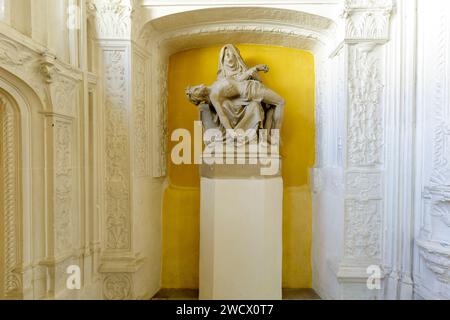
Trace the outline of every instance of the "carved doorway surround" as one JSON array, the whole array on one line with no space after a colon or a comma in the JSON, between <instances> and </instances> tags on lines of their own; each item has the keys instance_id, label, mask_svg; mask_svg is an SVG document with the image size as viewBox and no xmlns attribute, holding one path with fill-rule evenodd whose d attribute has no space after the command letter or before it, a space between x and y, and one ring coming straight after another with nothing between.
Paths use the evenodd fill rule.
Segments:
<instances>
[{"instance_id":1,"label":"carved doorway surround","mask_svg":"<svg viewBox=\"0 0 450 320\"><path fill-rule=\"evenodd\" d=\"M79 75L77 71L60 62L36 44L23 41L23 37L8 30L0 39L0 45L4 54L0 56L0 66L1 156L2 160L1 179L2 188L1 212L2 255L1 296L10 299L33 299L56 298L57 294L67 294L65 277L67 264L76 264L75 259L80 256L78 247L75 251L73 238L77 237L76 217L77 195L74 186L77 163L73 156L75 146L73 116L76 103Z\"/></svg>"},{"instance_id":2,"label":"carved doorway surround","mask_svg":"<svg viewBox=\"0 0 450 320\"><path fill-rule=\"evenodd\" d=\"M31 121L30 104L38 101L36 96L25 83L4 69L0 68L0 157L1 161L0 178L1 189L0 200L0 233L2 237L0 253L1 252L0 299L27 299L32 297L32 273L30 252L32 244L31 222L32 218L31 207L31 197L32 189L31 185L32 167L30 136L31 132L30 125ZM39 111L39 104L36 104L36 111Z\"/></svg>"}]
</instances>

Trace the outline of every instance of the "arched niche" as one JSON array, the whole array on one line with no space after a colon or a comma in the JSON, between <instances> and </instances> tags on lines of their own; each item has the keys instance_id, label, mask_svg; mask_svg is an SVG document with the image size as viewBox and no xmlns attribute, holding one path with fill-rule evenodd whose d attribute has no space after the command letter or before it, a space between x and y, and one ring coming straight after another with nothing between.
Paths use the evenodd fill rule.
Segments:
<instances>
[{"instance_id":1,"label":"arched niche","mask_svg":"<svg viewBox=\"0 0 450 320\"><path fill-rule=\"evenodd\" d=\"M166 175L166 143L169 133L167 129L167 98L168 69L169 57L173 54L190 49L208 47L227 43L246 44L273 45L308 51L314 55L315 63L316 95L315 99L316 145L316 166L320 167L328 160L330 144L327 139L333 129L327 118L330 113L327 109L331 108L330 104L332 92L332 73L336 73L336 61L332 62L330 57L338 46L341 25L327 17L293 10L269 8L226 7L196 10L168 15L146 22L140 34L151 57L151 104L152 111L153 173L155 177L162 177ZM313 231L313 243L316 236Z\"/></svg>"},{"instance_id":2,"label":"arched niche","mask_svg":"<svg viewBox=\"0 0 450 320\"><path fill-rule=\"evenodd\" d=\"M173 54L190 49L206 47L220 44L231 43L273 45L309 51L314 54L316 67L316 164L320 165L323 161L326 151L324 150L322 120L323 114L322 110L328 89L329 82L326 78L330 73L331 65L328 58L337 45L341 28L339 24L327 17L299 11L284 9L261 7L218 7L218 8L194 10L165 16L145 22L139 34L140 40L144 43L151 56L151 101L153 117L153 176L158 177L165 176L167 129L167 95L168 65L169 57Z\"/></svg>"}]
</instances>

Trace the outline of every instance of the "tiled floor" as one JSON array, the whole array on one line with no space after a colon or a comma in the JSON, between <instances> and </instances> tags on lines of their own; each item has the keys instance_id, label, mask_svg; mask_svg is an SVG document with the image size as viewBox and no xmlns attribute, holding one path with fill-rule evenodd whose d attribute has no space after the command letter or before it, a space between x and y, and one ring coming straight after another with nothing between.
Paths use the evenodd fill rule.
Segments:
<instances>
[{"instance_id":1,"label":"tiled floor","mask_svg":"<svg viewBox=\"0 0 450 320\"><path fill-rule=\"evenodd\" d=\"M152 300L198 300L198 290L186 289L161 289L155 296ZM283 300L318 300L321 298L311 289L283 289Z\"/></svg>"}]
</instances>

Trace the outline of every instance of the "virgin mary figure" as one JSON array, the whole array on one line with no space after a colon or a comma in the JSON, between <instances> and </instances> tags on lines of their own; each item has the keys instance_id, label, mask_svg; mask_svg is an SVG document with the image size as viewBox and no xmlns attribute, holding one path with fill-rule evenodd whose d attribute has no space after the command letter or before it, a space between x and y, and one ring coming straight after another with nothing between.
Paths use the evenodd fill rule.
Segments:
<instances>
[{"instance_id":1,"label":"virgin mary figure","mask_svg":"<svg viewBox=\"0 0 450 320\"><path fill-rule=\"evenodd\" d=\"M226 44L221 50L219 56L219 60L218 79L229 78L234 78L237 80L254 80L262 82L260 76L256 70L248 68L243 60L238 48L231 44ZM265 69L260 71L266 71Z\"/></svg>"},{"instance_id":2,"label":"virgin mary figure","mask_svg":"<svg viewBox=\"0 0 450 320\"><path fill-rule=\"evenodd\" d=\"M255 89L261 86L261 79L257 71L265 71L264 65L259 68L248 68L243 60L239 51L234 45L226 45L221 50L219 57L218 79L211 87L210 99L216 110L222 123L226 129L240 129L247 130L252 129L257 130L263 128L264 116L264 111L261 104L262 97L252 94L259 91Z\"/></svg>"}]
</instances>

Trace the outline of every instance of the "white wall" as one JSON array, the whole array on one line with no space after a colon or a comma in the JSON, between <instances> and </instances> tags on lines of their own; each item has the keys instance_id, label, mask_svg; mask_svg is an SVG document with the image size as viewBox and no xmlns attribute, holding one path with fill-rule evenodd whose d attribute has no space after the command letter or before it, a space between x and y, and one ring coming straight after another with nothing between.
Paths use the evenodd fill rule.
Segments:
<instances>
[{"instance_id":1,"label":"white wall","mask_svg":"<svg viewBox=\"0 0 450 320\"><path fill-rule=\"evenodd\" d=\"M432 299L450 299L450 102L449 98L450 86L450 22L448 18L450 14L450 5L449 1L439 0L427 1L419 0L418 5L417 78L416 150L415 193L415 236L416 244L414 254L414 271L415 293L417 298Z\"/></svg>"}]
</instances>

